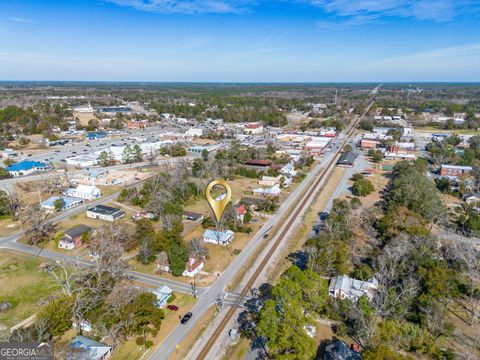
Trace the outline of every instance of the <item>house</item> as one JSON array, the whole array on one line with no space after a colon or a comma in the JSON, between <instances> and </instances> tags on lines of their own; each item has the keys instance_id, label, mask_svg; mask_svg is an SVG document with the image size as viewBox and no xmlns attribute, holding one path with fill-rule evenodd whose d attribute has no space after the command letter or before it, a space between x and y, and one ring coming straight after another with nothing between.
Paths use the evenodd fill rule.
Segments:
<instances>
[{"instance_id":1,"label":"house","mask_svg":"<svg viewBox=\"0 0 480 360\"><path fill-rule=\"evenodd\" d=\"M157 298L157 302L156 306L160 308L164 307L167 303L169 299L173 292L174 291L167 286L165 285L153 291Z\"/></svg>"},{"instance_id":2,"label":"house","mask_svg":"<svg viewBox=\"0 0 480 360\"><path fill-rule=\"evenodd\" d=\"M76 189L71 188L67 189L64 193L65 196L71 197L75 197L84 199L89 200L97 199L101 197L101 192L99 188L98 188L94 185L87 185L79 184Z\"/></svg>"},{"instance_id":3,"label":"house","mask_svg":"<svg viewBox=\"0 0 480 360\"><path fill-rule=\"evenodd\" d=\"M189 277L193 277L199 273L203 268L205 263L201 260L194 258L189 258L186 265L186 268L182 275L185 276Z\"/></svg>"},{"instance_id":4,"label":"house","mask_svg":"<svg viewBox=\"0 0 480 360\"><path fill-rule=\"evenodd\" d=\"M71 346L73 353L67 356L67 359L72 360L104 360L109 358L112 352L112 348L104 343L98 342L83 336L77 336L71 341Z\"/></svg>"},{"instance_id":5,"label":"house","mask_svg":"<svg viewBox=\"0 0 480 360\"><path fill-rule=\"evenodd\" d=\"M360 354L358 349L354 349L354 347L350 348L345 342L337 339L334 339L330 344L325 347L324 353L323 360L361 360L362 358L361 354Z\"/></svg>"},{"instance_id":6,"label":"house","mask_svg":"<svg viewBox=\"0 0 480 360\"><path fill-rule=\"evenodd\" d=\"M9 166L5 169L10 173L11 176L15 177L28 175L38 171L44 171L48 170L48 165L44 163L36 161L31 161L22 161Z\"/></svg>"},{"instance_id":7,"label":"house","mask_svg":"<svg viewBox=\"0 0 480 360\"><path fill-rule=\"evenodd\" d=\"M280 171L280 173L287 178L293 178L297 173L298 172L294 169L294 165L290 162L289 161Z\"/></svg>"},{"instance_id":8,"label":"house","mask_svg":"<svg viewBox=\"0 0 480 360\"><path fill-rule=\"evenodd\" d=\"M250 123L245 125L244 132L248 134L254 134L252 135L264 133L263 132L264 128L262 124L258 122L254 123Z\"/></svg>"},{"instance_id":9,"label":"house","mask_svg":"<svg viewBox=\"0 0 480 360\"><path fill-rule=\"evenodd\" d=\"M243 224L244 222L244 217L247 211L246 205L242 204L239 206L235 207L236 218Z\"/></svg>"},{"instance_id":10,"label":"house","mask_svg":"<svg viewBox=\"0 0 480 360\"><path fill-rule=\"evenodd\" d=\"M134 215L132 215L132 219L136 220L145 219L154 219L155 217L156 216L152 213L144 211L139 211Z\"/></svg>"},{"instance_id":11,"label":"house","mask_svg":"<svg viewBox=\"0 0 480 360\"><path fill-rule=\"evenodd\" d=\"M199 221L203 220L204 216L203 214L187 211L183 211L182 218L183 216L183 219L191 221Z\"/></svg>"},{"instance_id":12,"label":"house","mask_svg":"<svg viewBox=\"0 0 480 360\"><path fill-rule=\"evenodd\" d=\"M269 188L257 188L252 191L257 194L276 196L279 196L281 192L281 189L278 187L280 186L273 186Z\"/></svg>"},{"instance_id":13,"label":"house","mask_svg":"<svg viewBox=\"0 0 480 360\"><path fill-rule=\"evenodd\" d=\"M279 175L275 177L269 176L262 176L261 180L259 181L259 185L263 186L267 186L271 187L274 186L278 186L280 185L280 181L282 177L282 175Z\"/></svg>"},{"instance_id":14,"label":"house","mask_svg":"<svg viewBox=\"0 0 480 360\"><path fill-rule=\"evenodd\" d=\"M119 208L112 207L103 205L97 205L86 209L86 216L90 218L103 220L112 222L124 216L125 212Z\"/></svg>"},{"instance_id":15,"label":"house","mask_svg":"<svg viewBox=\"0 0 480 360\"><path fill-rule=\"evenodd\" d=\"M72 197L58 196L53 196L48 199L40 203L42 208L47 210L48 211L52 211L56 210L55 207L55 203L58 199L62 199L64 203L63 207L59 210L62 211L67 210L74 207L79 205L84 202L84 200L79 198Z\"/></svg>"},{"instance_id":16,"label":"house","mask_svg":"<svg viewBox=\"0 0 480 360\"><path fill-rule=\"evenodd\" d=\"M442 164L441 166L440 173L441 176L455 176L459 177L460 176L467 175L472 171L472 167L468 166L459 166Z\"/></svg>"},{"instance_id":17,"label":"house","mask_svg":"<svg viewBox=\"0 0 480 360\"><path fill-rule=\"evenodd\" d=\"M343 167L353 167L353 165L357 157L357 154L353 152L345 152L347 153L343 153L339 160L338 159L337 165Z\"/></svg>"},{"instance_id":18,"label":"house","mask_svg":"<svg viewBox=\"0 0 480 360\"><path fill-rule=\"evenodd\" d=\"M203 235L203 240L206 242L215 244L220 245L226 245L230 243L234 238L234 232L230 230L225 231L223 232L221 231L206 229Z\"/></svg>"},{"instance_id":19,"label":"house","mask_svg":"<svg viewBox=\"0 0 480 360\"><path fill-rule=\"evenodd\" d=\"M472 205L478 208L480 204L480 194L468 193L463 196L463 199L468 205Z\"/></svg>"},{"instance_id":20,"label":"house","mask_svg":"<svg viewBox=\"0 0 480 360\"><path fill-rule=\"evenodd\" d=\"M242 204L244 204L250 208L250 209L255 210L257 206L263 203L264 201L263 199L254 197L245 197L240 200L241 205Z\"/></svg>"},{"instance_id":21,"label":"house","mask_svg":"<svg viewBox=\"0 0 480 360\"><path fill-rule=\"evenodd\" d=\"M335 277L331 279L329 287L329 295L333 297L341 300L348 299L354 302L358 301L361 296L367 296L370 301L373 298L374 294L378 287L378 280L373 277L367 281L363 281L351 278L346 275L340 275L342 276Z\"/></svg>"},{"instance_id":22,"label":"house","mask_svg":"<svg viewBox=\"0 0 480 360\"><path fill-rule=\"evenodd\" d=\"M85 225L81 224L74 227L64 232L64 236L60 240L58 246L59 248L68 250L72 250L82 245L82 238L83 234L91 231L91 228Z\"/></svg>"}]
</instances>

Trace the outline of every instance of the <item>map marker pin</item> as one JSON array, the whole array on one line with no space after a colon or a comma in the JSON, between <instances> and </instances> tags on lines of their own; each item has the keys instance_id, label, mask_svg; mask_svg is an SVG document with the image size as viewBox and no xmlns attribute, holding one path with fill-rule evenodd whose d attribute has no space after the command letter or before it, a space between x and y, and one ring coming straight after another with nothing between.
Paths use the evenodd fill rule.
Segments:
<instances>
[{"instance_id":1,"label":"map marker pin","mask_svg":"<svg viewBox=\"0 0 480 360\"><path fill-rule=\"evenodd\" d=\"M224 211L227 205L231 199L231 188L225 180L221 179L216 179L208 184L205 190L205 195L208 202L215 215L216 220L219 227ZM211 190L215 185L219 185L224 187L226 191L225 197L221 200L218 201L211 196Z\"/></svg>"}]
</instances>

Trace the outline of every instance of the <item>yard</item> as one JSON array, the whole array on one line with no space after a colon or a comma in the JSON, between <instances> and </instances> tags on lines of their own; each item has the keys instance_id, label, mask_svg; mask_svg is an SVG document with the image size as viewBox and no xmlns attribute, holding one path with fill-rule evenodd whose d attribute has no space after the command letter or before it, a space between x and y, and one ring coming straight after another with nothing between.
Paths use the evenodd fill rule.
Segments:
<instances>
[{"instance_id":1,"label":"yard","mask_svg":"<svg viewBox=\"0 0 480 360\"><path fill-rule=\"evenodd\" d=\"M2 290L0 294L0 302L7 301L11 303L12 307L4 312L0 312L0 330L4 330L33 315L39 308L38 301L43 299L54 293L55 289L51 285L48 275L40 269L41 259L36 258L25 255L7 251L0 251L0 287Z\"/></svg>"},{"instance_id":2,"label":"yard","mask_svg":"<svg viewBox=\"0 0 480 360\"><path fill-rule=\"evenodd\" d=\"M162 321L159 333L155 338L148 338L154 342L154 347L158 345L166 338L179 322L178 316L182 316L192 308L195 302L194 296L177 293L174 293L176 297L174 301L169 304L178 306L179 310L177 311L172 311L165 308L164 307L165 317ZM145 348L136 344L134 337L124 343L113 352L111 359L114 360L132 360L139 359L145 351Z\"/></svg>"}]
</instances>

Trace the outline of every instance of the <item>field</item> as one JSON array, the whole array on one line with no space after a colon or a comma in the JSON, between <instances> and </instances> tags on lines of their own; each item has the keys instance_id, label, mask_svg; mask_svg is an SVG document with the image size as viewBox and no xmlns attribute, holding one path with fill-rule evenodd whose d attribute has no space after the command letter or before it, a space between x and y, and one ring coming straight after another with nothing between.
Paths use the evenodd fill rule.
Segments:
<instances>
[{"instance_id":1,"label":"field","mask_svg":"<svg viewBox=\"0 0 480 360\"><path fill-rule=\"evenodd\" d=\"M39 265L42 263L42 260L32 257L12 252L0 251L0 287L2 290L0 294L0 302L7 301L11 303L12 307L7 311L0 313L0 330L10 327L32 315L39 309L38 301L51 295L55 290L51 285L48 275L40 269Z\"/></svg>"},{"instance_id":2,"label":"field","mask_svg":"<svg viewBox=\"0 0 480 360\"><path fill-rule=\"evenodd\" d=\"M0 217L0 237L4 237L18 230L19 230L20 225L18 221L13 221L11 217L9 216L2 216L4 217Z\"/></svg>"}]
</instances>

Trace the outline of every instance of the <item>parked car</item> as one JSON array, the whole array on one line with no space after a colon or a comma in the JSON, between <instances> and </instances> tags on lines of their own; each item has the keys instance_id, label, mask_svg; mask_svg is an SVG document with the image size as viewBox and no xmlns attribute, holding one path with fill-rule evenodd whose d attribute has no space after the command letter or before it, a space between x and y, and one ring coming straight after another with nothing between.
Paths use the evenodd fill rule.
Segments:
<instances>
[{"instance_id":1,"label":"parked car","mask_svg":"<svg viewBox=\"0 0 480 360\"><path fill-rule=\"evenodd\" d=\"M174 305L169 305L168 304L167 309L174 311L178 311L179 307L178 309L178 306Z\"/></svg>"},{"instance_id":2,"label":"parked car","mask_svg":"<svg viewBox=\"0 0 480 360\"><path fill-rule=\"evenodd\" d=\"M181 322L182 324L186 324L189 321L193 314L190 312L188 312L182 317Z\"/></svg>"},{"instance_id":3,"label":"parked car","mask_svg":"<svg viewBox=\"0 0 480 360\"><path fill-rule=\"evenodd\" d=\"M269 234L268 236L268 233L264 234L263 237L264 239L268 238Z\"/></svg>"}]
</instances>

